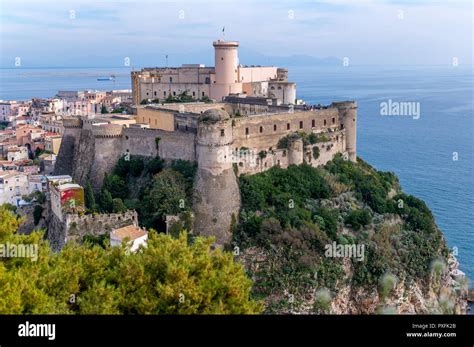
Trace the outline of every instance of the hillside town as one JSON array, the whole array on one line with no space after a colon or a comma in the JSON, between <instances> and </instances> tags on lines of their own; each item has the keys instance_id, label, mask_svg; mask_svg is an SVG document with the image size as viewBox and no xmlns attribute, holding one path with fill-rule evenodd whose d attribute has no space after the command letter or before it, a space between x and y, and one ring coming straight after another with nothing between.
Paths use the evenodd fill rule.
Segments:
<instances>
[{"instance_id":1,"label":"hillside town","mask_svg":"<svg viewBox=\"0 0 474 347\"><path fill-rule=\"evenodd\" d=\"M48 179L53 173L57 155L58 155L64 129L63 124L63 118L70 116L95 116L105 123L129 119L131 100L131 90L123 90L101 91L86 90L82 91L60 91L53 97L45 99L35 98L27 101L9 100L0 100L0 204L7 203L19 207L32 203L26 197L36 192L46 192Z\"/></svg>"}]
</instances>

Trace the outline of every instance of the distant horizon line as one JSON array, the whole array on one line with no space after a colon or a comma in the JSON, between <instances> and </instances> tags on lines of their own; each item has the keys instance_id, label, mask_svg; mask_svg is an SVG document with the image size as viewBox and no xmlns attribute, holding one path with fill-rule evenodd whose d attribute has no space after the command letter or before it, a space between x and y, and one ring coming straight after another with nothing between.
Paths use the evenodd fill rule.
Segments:
<instances>
[{"instance_id":1,"label":"distant horizon line","mask_svg":"<svg viewBox=\"0 0 474 347\"><path fill-rule=\"evenodd\" d=\"M465 67L474 66L474 63L470 64L460 64L456 66L453 66L449 64L351 64L347 66L336 64L338 65L317 65L319 64L309 65L305 64L299 65L287 65L290 67L321 67L325 68L330 67L337 67L350 68L351 66L355 66L359 67L363 66L378 67L411 67L409 66L418 67L456 67L463 66ZM0 70L16 70L39 69L79 69L102 68L125 69L139 69L144 68L144 66L134 66L130 67L124 66L32 66L28 67L0 67ZM146 67L159 67L163 68L170 67L182 67L180 66L159 66L147 65ZM206 67L213 67L213 66L202 64ZM276 66L274 65L267 65L270 66ZM261 66L267 66L266 64Z\"/></svg>"}]
</instances>

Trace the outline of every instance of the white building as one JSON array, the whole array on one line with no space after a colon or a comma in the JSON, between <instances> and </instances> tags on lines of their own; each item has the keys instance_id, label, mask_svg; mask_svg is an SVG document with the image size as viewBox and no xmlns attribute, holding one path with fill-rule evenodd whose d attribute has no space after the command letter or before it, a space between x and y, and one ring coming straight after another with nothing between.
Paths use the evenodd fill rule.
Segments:
<instances>
[{"instance_id":1,"label":"white building","mask_svg":"<svg viewBox=\"0 0 474 347\"><path fill-rule=\"evenodd\" d=\"M14 119L15 118L13 113L12 110L11 103L7 102L0 102L0 121L5 122L12 122Z\"/></svg>"},{"instance_id":2,"label":"white building","mask_svg":"<svg viewBox=\"0 0 474 347\"><path fill-rule=\"evenodd\" d=\"M129 225L124 227L112 230L110 234L110 246L120 246L124 240L130 247L130 251L133 252L137 250L140 245L144 245L145 247L148 237L148 233L144 230L137 226L133 225Z\"/></svg>"},{"instance_id":3,"label":"white building","mask_svg":"<svg viewBox=\"0 0 474 347\"><path fill-rule=\"evenodd\" d=\"M18 207L23 195L28 195L30 192L29 188L28 175L24 173L16 171L11 170L7 171L0 171L0 205L5 203L9 203Z\"/></svg>"},{"instance_id":4,"label":"white building","mask_svg":"<svg viewBox=\"0 0 474 347\"><path fill-rule=\"evenodd\" d=\"M7 149L7 160L12 162L17 161L28 159L28 150L26 147L22 146L12 146Z\"/></svg>"},{"instance_id":5,"label":"white building","mask_svg":"<svg viewBox=\"0 0 474 347\"><path fill-rule=\"evenodd\" d=\"M42 175L29 174L29 191L32 193L38 191L42 192L46 192L47 188L47 181L46 176Z\"/></svg>"},{"instance_id":6,"label":"white building","mask_svg":"<svg viewBox=\"0 0 474 347\"><path fill-rule=\"evenodd\" d=\"M184 64L180 67L148 68L132 72L132 79L133 101L136 106L145 100L164 99L171 97L176 97L183 93L195 99L211 98L219 102L225 97L231 95L243 94L250 96L277 98L277 104L294 104L296 100L296 84L288 81L288 69L271 66L245 66L240 64L238 56L239 43L235 41L227 41L220 40L213 42L215 66L210 68L200 64Z\"/></svg>"}]
</instances>

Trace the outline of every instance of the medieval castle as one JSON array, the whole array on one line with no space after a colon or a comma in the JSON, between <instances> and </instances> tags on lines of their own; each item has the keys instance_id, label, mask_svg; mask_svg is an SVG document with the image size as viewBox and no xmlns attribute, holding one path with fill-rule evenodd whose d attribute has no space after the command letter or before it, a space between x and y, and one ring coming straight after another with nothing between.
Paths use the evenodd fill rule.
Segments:
<instances>
[{"instance_id":1,"label":"medieval castle","mask_svg":"<svg viewBox=\"0 0 474 347\"><path fill-rule=\"evenodd\" d=\"M135 107L135 124L105 124L93 118L73 117L64 120L64 134L56 165L56 174L69 174L81 185L89 178L95 189L100 189L105 174L112 171L118 159L124 155L158 156L165 160L183 159L197 162L198 169L194 184L195 196L193 208L195 218L194 232L208 236L215 236L219 245L230 241L232 216L237 217L240 209L240 195L237 176L241 174L254 174L276 166L285 167L306 163L315 167L326 163L339 153L349 160L356 161L356 121L357 105L354 101L335 102L327 106L311 106L296 102L296 85L288 81L288 70L272 67L244 67L238 63L237 42L227 42L219 40L215 42L215 67L207 68L201 65L185 65L180 68L154 68L132 73L132 84ZM184 94L194 97L195 102L179 103L162 102L166 98ZM150 104L142 100L160 99Z\"/></svg>"}]
</instances>

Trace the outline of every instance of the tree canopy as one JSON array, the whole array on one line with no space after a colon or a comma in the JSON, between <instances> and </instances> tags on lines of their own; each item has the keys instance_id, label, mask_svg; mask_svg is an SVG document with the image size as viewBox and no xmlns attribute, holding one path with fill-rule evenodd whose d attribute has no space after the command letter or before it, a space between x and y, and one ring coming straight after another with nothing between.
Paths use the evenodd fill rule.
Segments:
<instances>
[{"instance_id":1,"label":"tree canopy","mask_svg":"<svg viewBox=\"0 0 474 347\"><path fill-rule=\"evenodd\" d=\"M18 217L8 208L0 205L0 243L5 244L29 244L38 246L37 261L30 258L0 258L0 314L248 314L259 313L262 309L261 304L250 299L251 280L247 278L241 264L234 262L233 255L211 247L215 240L198 237L190 241L184 232L177 238L150 231L147 245L134 253L126 252L126 246L117 247L103 246L91 243L81 245L69 243L58 253L52 253L41 232L34 232L29 235L20 235L16 233L19 223Z\"/></svg>"}]
</instances>

